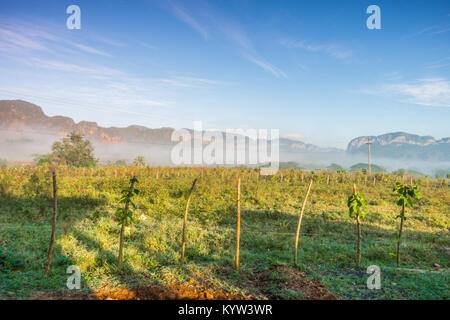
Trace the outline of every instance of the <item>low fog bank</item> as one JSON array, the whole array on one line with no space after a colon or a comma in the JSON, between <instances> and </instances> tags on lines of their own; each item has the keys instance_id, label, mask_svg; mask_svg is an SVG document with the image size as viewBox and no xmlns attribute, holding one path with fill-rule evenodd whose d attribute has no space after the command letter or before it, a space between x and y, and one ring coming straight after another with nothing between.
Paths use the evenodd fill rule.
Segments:
<instances>
[{"instance_id":1,"label":"low fog bank","mask_svg":"<svg viewBox=\"0 0 450 320\"><path fill-rule=\"evenodd\" d=\"M31 130L27 131L19 131L10 132L0 129L0 158L13 162L32 162L35 154L42 154L49 153L51 150L52 144L60 138L48 133L35 131Z\"/></svg>"},{"instance_id":2,"label":"low fog bank","mask_svg":"<svg viewBox=\"0 0 450 320\"><path fill-rule=\"evenodd\" d=\"M9 132L5 130L0 130L0 159L5 159L11 162L31 162L37 154L45 154L51 152L52 144L65 136L51 132L46 132L29 130ZM153 166L175 166L171 159L171 152L174 145L129 143L113 144L106 144L92 140L95 157L99 159L102 165L112 163L121 160L131 164L136 157L141 156L145 157L147 164ZM360 163L368 163L367 155L361 154L350 154L343 151L314 151L280 150L280 162L286 162L290 161L298 163L301 168L310 169L324 169L334 163L339 165L347 170L353 165ZM421 161L380 158L374 154L372 158L372 164L380 166L389 172L400 169L412 170L433 176L437 171L450 170L450 161L440 162ZM244 151L248 154L248 149Z\"/></svg>"},{"instance_id":3,"label":"low fog bank","mask_svg":"<svg viewBox=\"0 0 450 320\"><path fill-rule=\"evenodd\" d=\"M351 154L344 152L326 152L294 153L285 153L281 152L280 157L282 161L293 161L298 163L300 167L308 169L325 169L333 163L340 165L347 170L352 166L359 163L368 164L368 156L363 154ZM440 162L425 161L402 159L394 159L372 156L371 159L371 163L382 167L388 172L390 172L401 169L417 171L424 174L433 175L438 171L446 170L450 172L450 161Z\"/></svg>"},{"instance_id":4,"label":"low fog bank","mask_svg":"<svg viewBox=\"0 0 450 320\"><path fill-rule=\"evenodd\" d=\"M11 162L32 162L35 158L35 156L50 153L53 143L62 139L65 135L57 135L53 132L46 132L41 129L39 131L31 130L9 132L5 130L0 130L0 159L5 159ZM124 160L130 163L138 156L144 156L149 165L156 165L160 166L171 165L170 158L170 154L171 146L154 144L148 145L131 143L129 144L107 144L91 140L94 150L95 157L99 159L102 164L109 161L114 162L118 160Z\"/></svg>"},{"instance_id":5,"label":"low fog bank","mask_svg":"<svg viewBox=\"0 0 450 320\"><path fill-rule=\"evenodd\" d=\"M99 143L92 143L95 149L94 152L95 157L99 159L101 164L113 163L113 162L121 160L125 161L130 165L136 157L141 156L145 158L147 164L153 166L172 166L173 164L170 157L172 147L168 145L164 146L165 145L133 144L121 144L107 145Z\"/></svg>"}]
</instances>

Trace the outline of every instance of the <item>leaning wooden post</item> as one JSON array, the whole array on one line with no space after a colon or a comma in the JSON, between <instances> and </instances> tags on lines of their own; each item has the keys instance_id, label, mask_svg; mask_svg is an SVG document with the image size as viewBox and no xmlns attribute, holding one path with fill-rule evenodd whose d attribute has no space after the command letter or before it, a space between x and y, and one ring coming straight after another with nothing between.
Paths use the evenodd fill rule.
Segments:
<instances>
[{"instance_id":1,"label":"leaning wooden post","mask_svg":"<svg viewBox=\"0 0 450 320\"><path fill-rule=\"evenodd\" d=\"M397 253L396 257L397 263L397 267L400 267L400 259L401 241L402 231L403 227L405 208L405 201L403 201L402 206L402 216L400 217L401 221L400 223L398 239L397 244ZM404 195L405 197L406 195L406 191Z\"/></svg>"},{"instance_id":2,"label":"leaning wooden post","mask_svg":"<svg viewBox=\"0 0 450 320\"><path fill-rule=\"evenodd\" d=\"M57 189L56 174L55 170L52 170L53 190L53 212L52 225L52 229L47 260L45 272L46 275L48 275L49 269L50 267L52 254L54 243L56 229L57 213Z\"/></svg>"},{"instance_id":3,"label":"leaning wooden post","mask_svg":"<svg viewBox=\"0 0 450 320\"><path fill-rule=\"evenodd\" d=\"M237 187L237 224L236 243L236 247L235 266L236 270L240 269L239 268L239 257L240 237L240 178L238 178Z\"/></svg>"},{"instance_id":4,"label":"leaning wooden post","mask_svg":"<svg viewBox=\"0 0 450 320\"><path fill-rule=\"evenodd\" d=\"M197 183L197 177L193 182L193 183L190 190L189 191L187 199L184 217L183 229L182 238L182 250L180 264L183 264L184 262L185 249L186 239L186 231L187 219L190 202L191 196L193 191L195 187L196 181Z\"/></svg>"},{"instance_id":5,"label":"leaning wooden post","mask_svg":"<svg viewBox=\"0 0 450 320\"><path fill-rule=\"evenodd\" d=\"M360 267L361 253L361 242L362 238L361 235L360 222L359 215L360 214L356 215L356 222L358 239L357 250L357 259L356 263L358 268ZM357 192L356 188L356 184L353 184L353 194L356 194Z\"/></svg>"},{"instance_id":6,"label":"leaning wooden post","mask_svg":"<svg viewBox=\"0 0 450 320\"><path fill-rule=\"evenodd\" d=\"M302 208L300 213L299 220L297 228L295 244L294 255L294 265L297 266L297 261L298 247L298 243L299 239L300 231L301 226L302 218L305 208L307 199L311 189L313 183L313 179L311 179L306 195L303 202Z\"/></svg>"}]
</instances>

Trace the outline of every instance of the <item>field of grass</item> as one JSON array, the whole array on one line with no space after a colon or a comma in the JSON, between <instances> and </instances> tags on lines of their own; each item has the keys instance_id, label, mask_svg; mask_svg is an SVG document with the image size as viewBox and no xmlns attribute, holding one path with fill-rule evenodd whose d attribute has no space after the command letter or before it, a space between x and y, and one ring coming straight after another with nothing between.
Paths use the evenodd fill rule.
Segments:
<instances>
[{"instance_id":1,"label":"field of grass","mask_svg":"<svg viewBox=\"0 0 450 320\"><path fill-rule=\"evenodd\" d=\"M168 288L178 285L200 284L221 292L230 292L237 296L253 298L292 299L312 298L304 283L315 284L338 299L450 299L449 271L450 263L450 187L441 180L415 181L424 198L415 202L413 208L407 208L402 249L402 266L397 270L395 257L398 208L392 186L399 177L380 173L368 175L362 173L308 172L282 170L273 176L260 176L254 169L192 168L164 168L107 167L95 169L79 169L61 168L57 170L59 206L55 248L48 278L44 273L51 230L52 205L51 176L47 168L0 168L0 299L24 299L36 297L37 293L66 295L67 266L79 265L82 275L82 293L96 292L105 288L143 288L155 285ZM133 199L137 207L133 212L136 222L125 229L124 261L122 270L117 270L120 225L116 217L121 190L129 185L129 179L136 174L138 180L137 187L141 193ZM355 269L356 229L354 221L349 217L346 201L352 190L353 182L368 202L367 217L362 223L362 256L360 269ZM293 251L299 212L310 178L315 180L304 214L299 249L299 266L293 268ZM233 270L236 233L236 184L238 175L241 179L241 218L240 271ZM191 201L188 222L185 264L179 267L184 208L188 191L195 177L199 179ZM381 290L369 290L366 285L368 276L366 269L370 264L381 267Z\"/></svg>"}]
</instances>

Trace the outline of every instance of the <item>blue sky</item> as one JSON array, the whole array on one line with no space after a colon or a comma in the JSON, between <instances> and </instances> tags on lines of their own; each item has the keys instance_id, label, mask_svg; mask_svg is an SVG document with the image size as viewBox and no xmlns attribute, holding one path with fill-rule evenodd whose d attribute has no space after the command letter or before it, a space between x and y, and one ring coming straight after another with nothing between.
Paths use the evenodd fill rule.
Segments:
<instances>
[{"instance_id":1,"label":"blue sky","mask_svg":"<svg viewBox=\"0 0 450 320\"><path fill-rule=\"evenodd\" d=\"M95 121L104 126L125 126L136 124L151 127L192 127L195 120L203 121L204 128L231 128L280 129L281 135L297 138L312 144L345 148L350 139L362 135L376 135L388 132L402 131L439 138L450 136L450 1L257 1L137 1L98 0L94 1L29 1L0 1L0 99L23 99L40 105L48 115L68 115L77 121L86 120ZM66 8L74 3L81 8L81 30L67 30L66 25ZM376 3L381 9L381 30L369 30L366 26L366 7Z\"/></svg>"}]
</instances>

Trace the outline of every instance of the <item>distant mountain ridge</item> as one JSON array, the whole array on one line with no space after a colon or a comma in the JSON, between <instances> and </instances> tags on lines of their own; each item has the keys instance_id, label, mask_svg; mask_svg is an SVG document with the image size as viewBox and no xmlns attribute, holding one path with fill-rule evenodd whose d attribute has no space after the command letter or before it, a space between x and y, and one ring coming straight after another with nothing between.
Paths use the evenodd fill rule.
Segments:
<instances>
[{"instance_id":1,"label":"distant mountain ridge","mask_svg":"<svg viewBox=\"0 0 450 320\"><path fill-rule=\"evenodd\" d=\"M174 130L173 128L167 128L151 129L143 126L133 125L123 128L112 127L106 128L100 126L95 122L82 121L77 123L72 119L68 117L60 116L49 117L43 112L42 108L34 104L20 100L0 100L0 127L12 132L15 131L34 130L51 134L58 136L64 136L73 131L82 133L88 138L96 142L107 144L125 144L129 143L138 144L151 144L172 145L176 142L171 141L171 136ZM321 148L317 146L299 141L284 138L280 138L280 150L286 149L298 152L325 152L338 149L326 148Z\"/></svg>"},{"instance_id":2,"label":"distant mountain ridge","mask_svg":"<svg viewBox=\"0 0 450 320\"><path fill-rule=\"evenodd\" d=\"M83 134L98 146L112 147L122 145L129 146L133 145L140 146L150 145L161 146L170 146L175 144L171 139L174 128L163 128L153 129L142 126L132 125L125 128L111 127L107 128L99 126L96 122L83 121L76 123L72 118L61 116L49 117L43 112L42 108L34 104L21 100L0 100L0 129L3 136L3 143L7 143L9 149L13 145L23 145L23 149L33 147L33 152L38 153L48 152L50 141L42 145L43 134L51 137L52 142L73 131L79 132ZM333 157L340 159L346 154L351 155L367 153L367 140L372 142L372 155L374 159L380 158L434 161L450 161L450 138L445 138L438 140L430 136L422 136L401 132L396 132L375 136L361 136L350 141L346 151L335 148L324 148L292 139L280 137L279 141L281 157L280 161L312 161L305 158L309 155L316 155L320 159L327 159Z\"/></svg>"},{"instance_id":3,"label":"distant mountain ridge","mask_svg":"<svg viewBox=\"0 0 450 320\"><path fill-rule=\"evenodd\" d=\"M63 136L73 131L80 132L89 138L105 144L128 143L152 143L169 144L171 135L174 129L168 128L152 129L134 125L124 128L111 127L107 128L101 127L95 122L82 121L76 124L72 118L60 116L50 117L44 114L41 107L22 100L0 100L0 127L10 131L22 131L26 129L30 129L42 132Z\"/></svg>"},{"instance_id":4,"label":"distant mountain ridge","mask_svg":"<svg viewBox=\"0 0 450 320\"><path fill-rule=\"evenodd\" d=\"M358 137L350 141L347 148L347 152L351 154L367 153L367 142L371 141L371 149L373 157L414 160L435 161L450 161L450 138L446 137L438 140L431 136L422 136L411 134L404 132L396 132L394 133L389 133L377 136L364 136Z\"/></svg>"}]
</instances>

